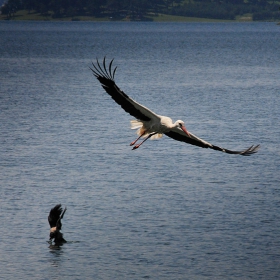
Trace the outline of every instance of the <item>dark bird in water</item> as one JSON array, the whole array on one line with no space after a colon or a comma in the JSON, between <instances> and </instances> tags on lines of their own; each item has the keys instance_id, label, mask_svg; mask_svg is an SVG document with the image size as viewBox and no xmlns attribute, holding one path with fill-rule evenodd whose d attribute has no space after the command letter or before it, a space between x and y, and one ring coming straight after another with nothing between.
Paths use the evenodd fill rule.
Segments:
<instances>
[{"instance_id":1,"label":"dark bird in water","mask_svg":"<svg viewBox=\"0 0 280 280\"><path fill-rule=\"evenodd\" d=\"M64 210L62 209L61 204L57 204L56 206L51 209L48 217L48 221L51 229L50 230L50 240L51 242L53 238L56 245L58 245L68 242L63 238L63 234L60 231L62 227L62 225L61 221L67 209L66 206Z\"/></svg>"},{"instance_id":2,"label":"dark bird in water","mask_svg":"<svg viewBox=\"0 0 280 280\"><path fill-rule=\"evenodd\" d=\"M101 84L104 89L112 98L119 105L129 114L137 119L131 121L131 129L137 129L138 138L134 141L130 143L134 150L138 148L148 139L158 139L165 135L175 140L180 141L203 148L208 148L230 154L236 154L246 156L248 156L257 152L260 146L258 145L253 145L244 150L236 151L231 150L214 145L198 137L191 133L187 130L183 121L177 120L174 124L171 118L159 115L142 105L132 99L117 86L114 78L117 67L112 69L113 60L110 62L108 67L106 67L105 57L102 66L97 59L97 65L93 64L93 68L90 68L95 76ZM141 137L145 138L139 144L135 145Z\"/></svg>"}]
</instances>

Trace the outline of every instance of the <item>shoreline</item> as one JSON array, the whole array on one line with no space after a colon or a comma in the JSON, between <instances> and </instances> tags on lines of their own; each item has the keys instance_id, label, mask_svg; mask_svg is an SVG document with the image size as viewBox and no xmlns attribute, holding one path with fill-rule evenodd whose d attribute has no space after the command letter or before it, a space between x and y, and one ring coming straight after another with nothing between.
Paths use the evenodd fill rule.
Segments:
<instances>
[{"instance_id":1,"label":"shoreline","mask_svg":"<svg viewBox=\"0 0 280 280\"><path fill-rule=\"evenodd\" d=\"M6 15L0 15L0 21L55 21L81 21L104 22L253 22L251 15L245 15L240 17L235 20L215 19L203 18L191 17L187 17L171 15L161 14L155 15L151 15L147 16L144 20L132 20L128 18L124 19L116 19L107 17L103 17L77 16L57 18L54 18L50 15L44 16L38 13L33 12L29 12L25 10L20 10L13 15L9 20Z\"/></svg>"}]
</instances>

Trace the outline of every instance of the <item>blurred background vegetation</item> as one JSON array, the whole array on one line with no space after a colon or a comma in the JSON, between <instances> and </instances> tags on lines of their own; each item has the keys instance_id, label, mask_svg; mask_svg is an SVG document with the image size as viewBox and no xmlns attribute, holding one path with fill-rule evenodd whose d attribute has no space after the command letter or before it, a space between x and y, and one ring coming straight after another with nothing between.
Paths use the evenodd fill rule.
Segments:
<instances>
[{"instance_id":1,"label":"blurred background vegetation","mask_svg":"<svg viewBox=\"0 0 280 280\"><path fill-rule=\"evenodd\" d=\"M35 13L46 18L53 19L70 18L78 20L82 17L93 17L97 19L126 20L152 20L156 17L163 14L177 16L214 19L231 20L235 20L241 17L251 20L258 20L275 21L280 19L280 1L272 0L271 1L265 0L5 0L0 0L2 19L12 19L16 17L18 12L23 10L30 15Z\"/></svg>"}]
</instances>

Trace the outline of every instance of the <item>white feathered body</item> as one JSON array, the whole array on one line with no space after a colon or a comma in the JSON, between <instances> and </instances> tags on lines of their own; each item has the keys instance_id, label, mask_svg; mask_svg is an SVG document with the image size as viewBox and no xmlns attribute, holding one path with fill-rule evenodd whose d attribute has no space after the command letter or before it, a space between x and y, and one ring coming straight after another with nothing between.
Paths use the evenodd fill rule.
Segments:
<instances>
[{"instance_id":1,"label":"white feathered body","mask_svg":"<svg viewBox=\"0 0 280 280\"><path fill-rule=\"evenodd\" d=\"M158 132L149 139L154 140L162 138L163 134L178 126L177 122L183 122L179 120L173 124L172 119L168 117L164 116L156 115L158 116L157 121L154 117L152 120L148 121L132 120L131 123L131 129L138 129L136 133L137 133L138 136L146 137L151 133L156 132Z\"/></svg>"}]
</instances>

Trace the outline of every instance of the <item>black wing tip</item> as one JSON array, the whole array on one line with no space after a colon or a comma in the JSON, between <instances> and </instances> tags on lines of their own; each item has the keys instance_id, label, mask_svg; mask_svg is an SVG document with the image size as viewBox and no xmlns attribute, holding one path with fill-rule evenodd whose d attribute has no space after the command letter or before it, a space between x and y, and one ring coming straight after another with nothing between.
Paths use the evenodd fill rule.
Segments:
<instances>
[{"instance_id":1,"label":"black wing tip","mask_svg":"<svg viewBox=\"0 0 280 280\"><path fill-rule=\"evenodd\" d=\"M54 219L58 219L62 212L64 213L65 212L67 208L65 207L64 211L63 212L62 205L60 204L55 205L53 208L51 208L48 218L49 220L52 219L50 220Z\"/></svg>"},{"instance_id":2,"label":"black wing tip","mask_svg":"<svg viewBox=\"0 0 280 280\"><path fill-rule=\"evenodd\" d=\"M211 147L212 149L221 151L229 154L233 154L245 156L249 156L255 153L257 153L260 147L260 144L255 146L253 145L251 146L247 149L240 151L235 151L222 148L221 148L217 146L213 146Z\"/></svg>"},{"instance_id":3,"label":"black wing tip","mask_svg":"<svg viewBox=\"0 0 280 280\"><path fill-rule=\"evenodd\" d=\"M61 210L61 208L62 204L57 204L50 210L52 211L56 211Z\"/></svg>"},{"instance_id":4,"label":"black wing tip","mask_svg":"<svg viewBox=\"0 0 280 280\"><path fill-rule=\"evenodd\" d=\"M92 62L92 64L93 68L89 67L93 73L94 76L100 81L103 79L109 80L114 82L114 78L117 67L116 67L112 69L112 66L114 59L111 60L109 64L109 67L106 67L106 56L104 56L103 61L104 62L100 63L97 57L96 60L96 64Z\"/></svg>"},{"instance_id":5,"label":"black wing tip","mask_svg":"<svg viewBox=\"0 0 280 280\"><path fill-rule=\"evenodd\" d=\"M259 144L255 146L253 145L248 148L248 149L241 152L240 151L240 155L247 156L249 156L255 153L257 153L260 147L260 144Z\"/></svg>"}]
</instances>

